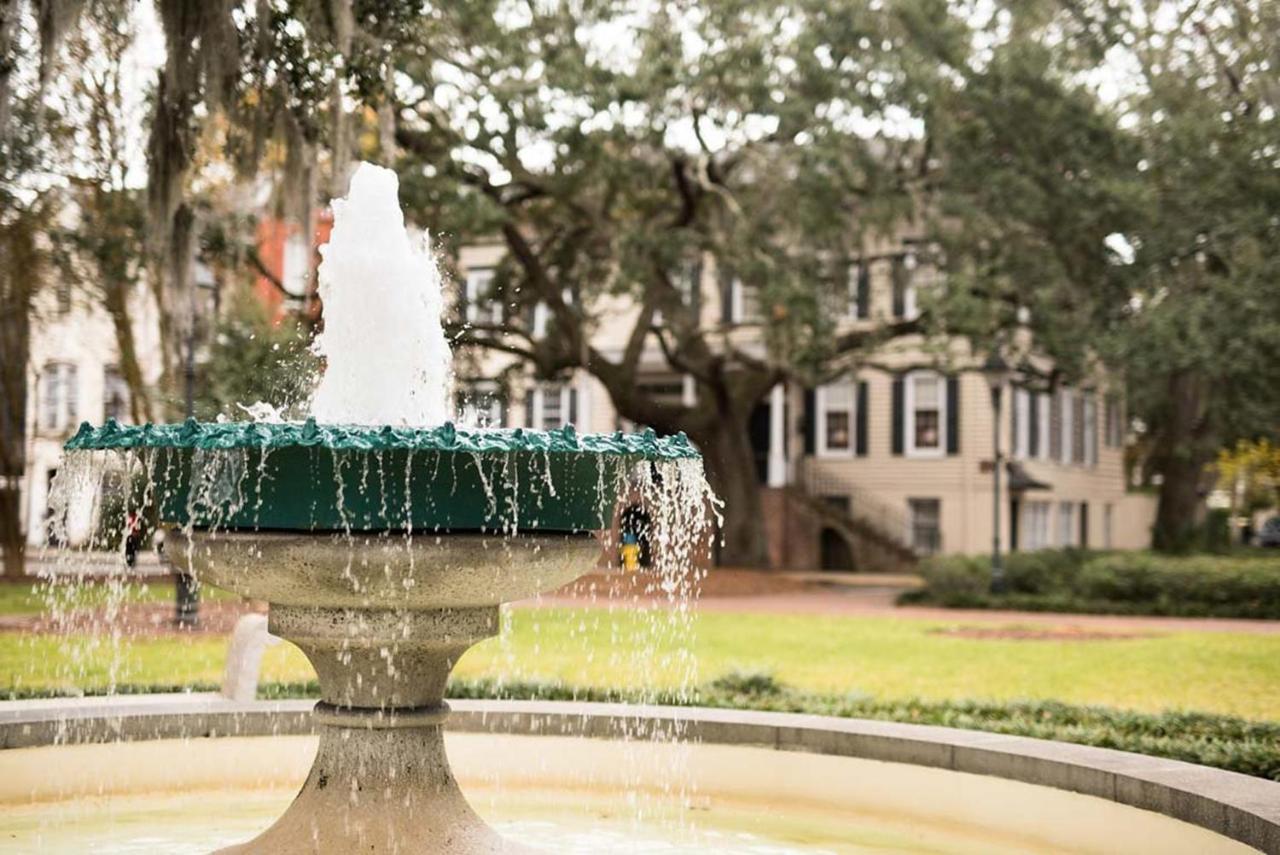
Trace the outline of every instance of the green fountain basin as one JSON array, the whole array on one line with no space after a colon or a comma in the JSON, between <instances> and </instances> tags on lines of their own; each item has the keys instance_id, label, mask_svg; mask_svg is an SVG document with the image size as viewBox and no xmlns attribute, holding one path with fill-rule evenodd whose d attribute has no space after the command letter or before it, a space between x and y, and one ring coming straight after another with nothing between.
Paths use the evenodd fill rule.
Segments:
<instances>
[{"instance_id":1,"label":"green fountain basin","mask_svg":"<svg viewBox=\"0 0 1280 855\"><path fill-rule=\"evenodd\" d=\"M559 430L470 430L447 424L433 428L368 427L306 423L199 423L192 419L182 424L122 426L111 420L96 428L85 422L64 447L69 451L113 451L130 453L140 460L161 523L224 530L354 531L514 531L581 532L609 527L617 497L629 468L644 461L657 462L696 458L698 454L683 434L659 439L651 430L638 434L578 435L571 425Z\"/></svg>"}]
</instances>

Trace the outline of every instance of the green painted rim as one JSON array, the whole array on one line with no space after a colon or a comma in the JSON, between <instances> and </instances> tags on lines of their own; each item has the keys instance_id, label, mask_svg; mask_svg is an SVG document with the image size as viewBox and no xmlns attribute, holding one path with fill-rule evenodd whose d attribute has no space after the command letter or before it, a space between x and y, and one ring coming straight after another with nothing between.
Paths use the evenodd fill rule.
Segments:
<instances>
[{"instance_id":1,"label":"green painted rim","mask_svg":"<svg viewBox=\"0 0 1280 855\"><path fill-rule=\"evenodd\" d=\"M367 427L305 423L196 423L124 426L110 420L98 429L86 423L64 447L69 451L133 451L147 454L151 492L159 519L166 524L230 530L337 531L383 531L580 532L610 528L620 490L630 466L699 458L684 434L660 439L652 430L637 434L578 435L571 425L554 431L460 429L448 423L434 428Z\"/></svg>"},{"instance_id":2,"label":"green painted rim","mask_svg":"<svg viewBox=\"0 0 1280 855\"><path fill-rule=\"evenodd\" d=\"M379 427L319 424L313 418L303 422L272 423L250 422L205 423L190 419L180 424L151 424L124 426L109 418L100 428L84 421L75 435L63 447L69 451L145 448L168 448L222 450L242 448L277 449L295 446L350 450L454 451L480 454L514 452L615 455L652 460L696 459L701 456L682 432L670 437L659 437L651 428L639 433L578 434L572 425L549 431L526 429L473 429L456 427L451 423L429 428L383 426Z\"/></svg>"}]
</instances>

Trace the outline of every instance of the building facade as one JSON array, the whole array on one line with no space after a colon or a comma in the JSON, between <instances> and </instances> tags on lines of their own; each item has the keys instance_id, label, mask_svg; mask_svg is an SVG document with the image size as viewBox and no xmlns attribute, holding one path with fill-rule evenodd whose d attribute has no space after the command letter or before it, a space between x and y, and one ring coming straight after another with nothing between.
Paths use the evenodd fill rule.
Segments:
<instances>
[{"instance_id":1,"label":"building facade","mask_svg":"<svg viewBox=\"0 0 1280 855\"><path fill-rule=\"evenodd\" d=\"M41 547L49 541L50 491L62 462L62 446L84 420L99 424L111 417L124 424L131 421L130 391L120 371L115 325L99 301L63 283L38 295L32 320L27 385L25 470L20 486L25 541L29 547ZM141 279L127 298L135 345L145 382L152 385L158 381L160 368L158 318L154 302ZM72 546L88 542L97 523L94 503L81 503L72 508L64 535Z\"/></svg>"},{"instance_id":2,"label":"building facade","mask_svg":"<svg viewBox=\"0 0 1280 855\"><path fill-rule=\"evenodd\" d=\"M772 563L780 568L889 569L933 553L980 553L990 550L995 530L994 407L981 359L962 339L948 342L940 355L936 343L912 334L887 341L855 371L808 389L793 381L777 384L752 414L750 429L759 480L763 487ZM1052 366L1024 339L1017 360L1021 368L1003 390L999 431L1002 456L998 528L1005 549L1027 550L1071 546L1126 549L1147 547L1155 509L1151 497L1128 491L1123 455L1127 436L1122 396L1101 375L1076 387L1048 384ZM533 379L512 356L485 351L459 358L458 416L475 424L553 428L572 420L585 432L635 428L615 413L607 390L584 370L552 383ZM915 317L925 290L941 286L941 277L918 262L911 243L877 247L849 271L848 298L833 301L838 333ZM684 289L693 294L700 325L721 327L748 349L759 335L754 294L739 281L718 275L710 258L693 265ZM504 310L489 290L504 250L497 245L465 247L459 257L461 315L471 322L501 323ZM671 368L654 341L643 353L641 383L653 397L691 404L698 391L692 379ZM595 347L607 356L619 354L638 308L622 298L609 298L593 308ZM538 305L525 320L536 336L546 332L545 310Z\"/></svg>"}]
</instances>

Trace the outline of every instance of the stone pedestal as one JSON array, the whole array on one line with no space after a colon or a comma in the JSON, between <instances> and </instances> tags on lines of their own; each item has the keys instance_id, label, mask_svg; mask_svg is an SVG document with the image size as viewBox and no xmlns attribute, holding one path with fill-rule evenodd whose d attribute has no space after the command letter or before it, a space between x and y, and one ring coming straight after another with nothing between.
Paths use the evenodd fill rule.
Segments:
<instances>
[{"instance_id":1,"label":"stone pedestal","mask_svg":"<svg viewBox=\"0 0 1280 855\"><path fill-rule=\"evenodd\" d=\"M319 677L322 698L314 710L321 737L316 760L300 794L277 822L256 839L223 851L230 853L434 853L453 855L521 851L491 830L467 804L449 768L441 729L449 710L442 697L453 664L472 644L498 633L499 603L558 588L593 568L600 545L591 536L537 535L507 539L477 535L347 538L330 534L198 533L170 538L169 552L180 569L189 569L202 581L269 601L271 633L296 643L311 660Z\"/></svg>"}]
</instances>

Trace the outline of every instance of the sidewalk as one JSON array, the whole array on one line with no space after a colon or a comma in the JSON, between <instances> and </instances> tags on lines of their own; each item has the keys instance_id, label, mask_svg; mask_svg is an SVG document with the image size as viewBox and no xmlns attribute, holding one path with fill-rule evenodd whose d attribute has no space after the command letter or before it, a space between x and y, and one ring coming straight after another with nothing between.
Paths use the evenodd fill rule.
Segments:
<instances>
[{"instance_id":1,"label":"sidewalk","mask_svg":"<svg viewBox=\"0 0 1280 855\"><path fill-rule=\"evenodd\" d=\"M792 572L780 573L713 569L705 583L696 608L703 613L726 613L839 616L929 621L941 623L1011 627L1049 627L1097 632L1154 633L1189 632L1212 632L1266 635L1280 635L1280 621L1216 618L1104 615L944 608L929 606L896 606L898 595L920 585L919 577L902 574ZM658 604L662 599L636 594L633 585L628 597L590 599L570 590L517 604L521 607L612 605L625 607ZM602 585L599 594L608 589Z\"/></svg>"}]
</instances>

